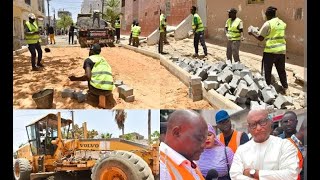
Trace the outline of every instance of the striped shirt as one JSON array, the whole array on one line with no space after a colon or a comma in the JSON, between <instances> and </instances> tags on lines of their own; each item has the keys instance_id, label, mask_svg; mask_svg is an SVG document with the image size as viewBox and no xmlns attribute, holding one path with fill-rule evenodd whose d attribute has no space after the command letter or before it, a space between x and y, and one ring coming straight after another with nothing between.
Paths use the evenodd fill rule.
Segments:
<instances>
[{"instance_id":1,"label":"striped shirt","mask_svg":"<svg viewBox=\"0 0 320 180\"><path fill-rule=\"evenodd\" d=\"M206 176L209 170L214 169L218 172L219 177L227 176L228 172L227 159L228 157L228 159L229 169L231 166L234 154L232 150L228 147L224 146L213 146L215 147L209 149L205 149L203 153L201 154L200 158L197 162L201 171L201 173L205 176ZM226 159L226 155L227 155L227 158Z\"/></svg>"}]
</instances>

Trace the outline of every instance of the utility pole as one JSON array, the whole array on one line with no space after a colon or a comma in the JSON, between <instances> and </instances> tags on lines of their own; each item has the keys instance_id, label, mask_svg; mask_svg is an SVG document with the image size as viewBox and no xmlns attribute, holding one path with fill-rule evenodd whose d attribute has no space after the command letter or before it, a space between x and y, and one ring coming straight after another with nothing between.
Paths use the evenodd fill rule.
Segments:
<instances>
[{"instance_id":1,"label":"utility pole","mask_svg":"<svg viewBox=\"0 0 320 180\"><path fill-rule=\"evenodd\" d=\"M48 12L48 23L50 27L50 20L49 7L49 1L51 0L47 0Z\"/></svg>"},{"instance_id":2,"label":"utility pole","mask_svg":"<svg viewBox=\"0 0 320 180\"><path fill-rule=\"evenodd\" d=\"M104 6L104 0L102 0L102 12L101 10L102 14L102 18L103 20L103 16Z\"/></svg>"},{"instance_id":3,"label":"utility pole","mask_svg":"<svg viewBox=\"0 0 320 180\"><path fill-rule=\"evenodd\" d=\"M75 111L71 110L72 120L72 139L74 139L74 112Z\"/></svg>"},{"instance_id":4,"label":"utility pole","mask_svg":"<svg viewBox=\"0 0 320 180\"><path fill-rule=\"evenodd\" d=\"M55 9L53 7L54 19L53 17L54 25L53 23L54 30L54 34L56 34L56 24L55 13Z\"/></svg>"}]
</instances>

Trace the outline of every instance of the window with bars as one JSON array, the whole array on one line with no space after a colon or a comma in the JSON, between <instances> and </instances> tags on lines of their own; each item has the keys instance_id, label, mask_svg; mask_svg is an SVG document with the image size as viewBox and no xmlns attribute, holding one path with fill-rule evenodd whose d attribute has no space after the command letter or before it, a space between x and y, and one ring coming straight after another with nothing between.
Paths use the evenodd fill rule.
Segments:
<instances>
[{"instance_id":1,"label":"window with bars","mask_svg":"<svg viewBox=\"0 0 320 180\"><path fill-rule=\"evenodd\" d=\"M125 7L125 0L122 0L121 7Z\"/></svg>"},{"instance_id":2,"label":"window with bars","mask_svg":"<svg viewBox=\"0 0 320 180\"><path fill-rule=\"evenodd\" d=\"M264 2L264 0L248 0L248 4L263 4Z\"/></svg>"},{"instance_id":3,"label":"window with bars","mask_svg":"<svg viewBox=\"0 0 320 180\"><path fill-rule=\"evenodd\" d=\"M31 5L31 0L25 0L25 3L29 5Z\"/></svg>"}]
</instances>

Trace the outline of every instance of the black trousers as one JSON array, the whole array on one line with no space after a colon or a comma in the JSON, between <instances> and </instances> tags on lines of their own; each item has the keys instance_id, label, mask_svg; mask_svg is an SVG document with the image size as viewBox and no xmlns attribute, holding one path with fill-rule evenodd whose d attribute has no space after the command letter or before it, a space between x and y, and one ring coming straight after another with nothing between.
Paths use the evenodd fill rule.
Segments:
<instances>
[{"instance_id":1,"label":"black trousers","mask_svg":"<svg viewBox=\"0 0 320 180\"><path fill-rule=\"evenodd\" d=\"M39 42L35 44L28 44L28 48L31 54L31 61L32 67L36 67L35 61L36 57L36 50L38 53L38 59L37 64L40 64L42 59L42 51L40 43Z\"/></svg>"},{"instance_id":2,"label":"black trousers","mask_svg":"<svg viewBox=\"0 0 320 180\"><path fill-rule=\"evenodd\" d=\"M120 28L116 28L116 35L118 42L120 39Z\"/></svg>"},{"instance_id":3,"label":"black trousers","mask_svg":"<svg viewBox=\"0 0 320 180\"><path fill-rule=\"evenodd\" d=\"M200 31L202 32L195 32L194 37L194 45L195 53L198 54L198 50L199 40L203 48L204 54L207 55L207 49L204 38L204 31Z\"/></svg>"},{"instance_id":4,"label":"black trousers","mask_svg":"<svg viewBox=\"0 0 320 180\"><path fill-rule=\"evenodd\" d=\"M69 45L70 43L70 38L73 40L71 41L73 45L74 39L74 33L73 32L69 32Z\"/></svg>"},{"instance_id":5,"label":"black trousers","mask_svg":"<svg viewBox=\"0 0 320 180\"><path fill-rule=\"evenodd\" d=\"M285 69L285 54L278 54L268 53L264 52L262 61L264 65L265 77L267 85L270 85L271 83L271 76L273 64L275 64L279 77L281 83L283 88L288 88L287 77Z\"/></svg>"},{"instance_id":6,"label":"black trousers","mask_svg":"<svg viewBox=\"0 0 320 180\"><path fill-rule=\"evenodd\" d=\"M133 43L132 35L132 31L130 34L129 40L129 44L130 46L132 41Z\"/></svg>"}]
</instances>

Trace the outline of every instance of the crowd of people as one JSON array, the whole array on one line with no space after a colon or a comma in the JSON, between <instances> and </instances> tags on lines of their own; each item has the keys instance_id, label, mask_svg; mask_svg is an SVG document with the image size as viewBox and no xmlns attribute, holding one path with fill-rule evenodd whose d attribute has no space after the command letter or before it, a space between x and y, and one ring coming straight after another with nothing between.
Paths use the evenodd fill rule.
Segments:
<instances>
[{"instance_id":1,"label":"crowd of people","mask_svg":"<svg viewBox=\"0 0 320 180\"><path fill-rule=\"evenodd\" d=\"M304 138L304 134L306 130L306 120L302 123L301 128L297 130L298 119L296 113L292 111L285 112L280 122L281 127L283 131L280 133L276 130L272 129L273 125L272 116L268 110L250 110L247 115L247 121L248 131L252 137L249 139L247 134L231 128L231 118L226 110L220 110L215 114L216 126L221 133L216 133L215 127L205 121L201 114L191 110L177 110L170 114L166 120L161 122L160 131L160 179L164 180L179 179L217 179L221 180L238 179L304 179L303 166L306 155Z\"/></svg>"}]
</instances>

